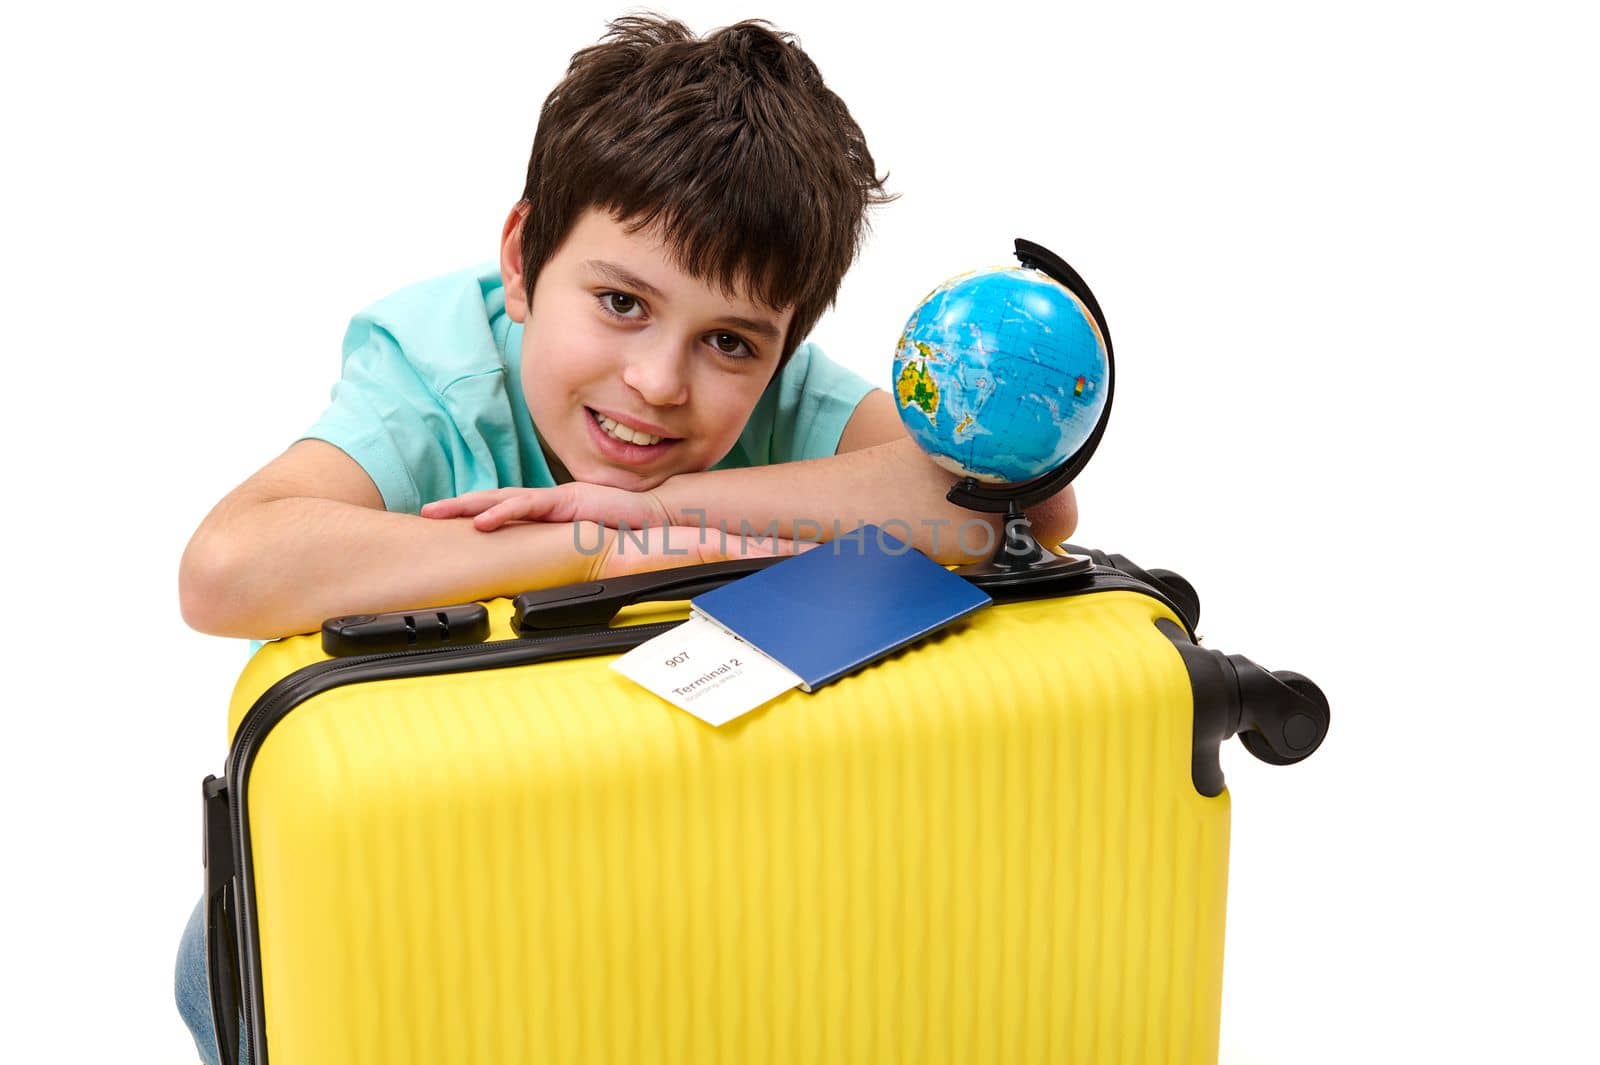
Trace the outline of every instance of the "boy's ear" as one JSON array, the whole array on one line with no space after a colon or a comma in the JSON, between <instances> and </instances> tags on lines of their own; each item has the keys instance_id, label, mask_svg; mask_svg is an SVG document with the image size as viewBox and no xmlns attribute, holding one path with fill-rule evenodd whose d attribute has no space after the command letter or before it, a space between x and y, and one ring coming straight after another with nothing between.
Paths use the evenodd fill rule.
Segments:
<instances>
[{"instance_id":1,"label":"boy's ear","mask_svg":"<svg viewBox=\"0 0 1600 1065\"><path fill-rule=\"evenodd\" d=\"M507 315L515 322L524 323L527 317L528 305L521 263L521 228L529 207L525 201L519 201L509 214L503 227L500 249L500 266Z\"/></svg>"}]
</instances>

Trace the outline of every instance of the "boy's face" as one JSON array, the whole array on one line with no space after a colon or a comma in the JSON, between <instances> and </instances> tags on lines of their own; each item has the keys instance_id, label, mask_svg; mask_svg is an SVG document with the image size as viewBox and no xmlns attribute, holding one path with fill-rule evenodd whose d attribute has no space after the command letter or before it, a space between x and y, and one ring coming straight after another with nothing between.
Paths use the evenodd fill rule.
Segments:
<instances>
[{"instance_id":1,"label":"boy's face","mask_svg":"<svg viewBox=\"0 0 1600 1065\"><path fill-rule=\"evenodd\" d=\"M776 312L742 293L732 296L679 270L655 225L631 235L608 212L594 207L583 214L538 275L530 307L524 298L519 227L525 209L519 205L507 220L502 238L501 265L508 314L524 326L520 357L525 398L556 481L577 480L643 492L676 473L708 469L732 448L776 367L793 308Z\"/></svg>"}]
</instances>

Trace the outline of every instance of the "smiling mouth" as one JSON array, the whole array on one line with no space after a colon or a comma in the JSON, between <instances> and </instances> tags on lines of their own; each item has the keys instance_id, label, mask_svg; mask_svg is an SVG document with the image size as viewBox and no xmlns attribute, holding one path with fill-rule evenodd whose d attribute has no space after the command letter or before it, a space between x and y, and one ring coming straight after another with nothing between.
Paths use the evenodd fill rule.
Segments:
<instances>
[{"instance_id":1,"label":"smiling mouth","mask_svg":"<svg viewBox=\"0 0 1600 1065\"><path fill-rule=\"evenodd\" d=\"M678 438L665 437L634 430L589 408L585 408L597 425L609 436L621 442L639 446L653 446L658 444L675 442Z\"/></svg>"}]
</instances>

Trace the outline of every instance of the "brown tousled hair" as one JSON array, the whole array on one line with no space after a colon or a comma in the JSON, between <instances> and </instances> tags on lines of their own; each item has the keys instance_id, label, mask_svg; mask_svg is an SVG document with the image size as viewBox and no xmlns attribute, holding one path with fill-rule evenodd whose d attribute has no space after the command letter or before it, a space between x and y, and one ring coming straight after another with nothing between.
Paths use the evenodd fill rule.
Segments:
<instances>
[{"instance_id":1,"label":"brown tousled hair","mask_svg":"<svg viewBox=\"0 0 1600 1065\"><path fill-rule=\"evenodd\" d=\"M696 39L682 23L657 15L616 18L599 43L574 53L566 75L543 103L521 200L529 206L521 233L521 257L529 301L539 271L558 248L581 213L592 206L608 209L633 232L658 222L680 268L732 295L742 287L773 311L795 305L778 366L782 366L830 305L865 236L867 207L891 201L857 124L791 35L775 31L763 20L747 20Z\"/></svg>"}]
</instances>

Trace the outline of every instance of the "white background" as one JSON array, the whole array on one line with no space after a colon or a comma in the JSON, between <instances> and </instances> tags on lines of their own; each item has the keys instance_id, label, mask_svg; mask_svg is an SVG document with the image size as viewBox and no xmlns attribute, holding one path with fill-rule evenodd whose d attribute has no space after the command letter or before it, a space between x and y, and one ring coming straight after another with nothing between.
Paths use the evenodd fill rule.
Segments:
<instances>
[{"instance_id":1,"label":"white background","mask_svg":"<svg viewBox=\"0 0 1600 1065\"><path fill-rule=\"evenodd\" d=\"M1183 572L1202 593L1207 644L1311 675L1333 700L1332 735L1309 763L1278 770L1226 749L1234 818L1221 1060L1231 1063L1594 1061L1597 726L1590 539L1597 389L1596 35L1578 6L1342 2L1332 4L1007 3L936 6L678 3L666 9L700 31L756 15L794 32L851 108L900 201L877 213L872 240L812 339L871 379L886 382L893 344L916 300L949 274L1005 260L1019 234L1062 252L1095 287L1117 339L1119 384L1110 431L1081 481L1079 541ZM595 40L620 6L506 5L30 5L1 31L4 403L10 428L5 513L4 866L0 921L0 1060L196 1060L172 1003L172 955L200 887L198 782L223 763L225 706L247 646L188 631L178 614L176 568L187 538L218 498L285 448L328 401L348 316L397 286L490 258L521 183L539 106L574 50Z\"/></svg>"}]
</instances>

